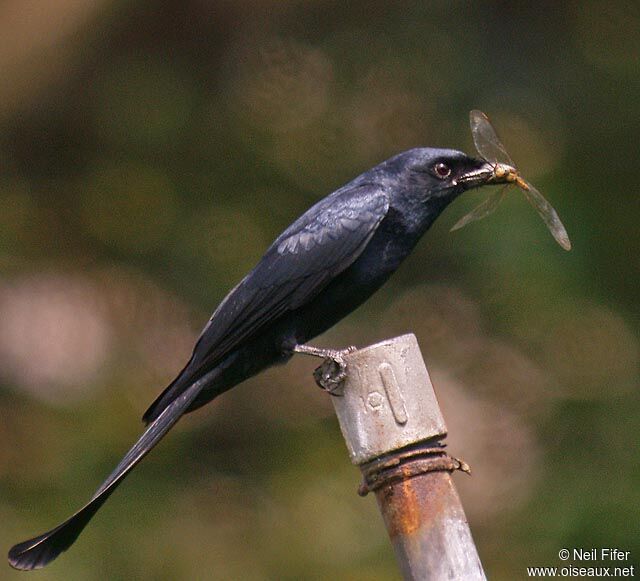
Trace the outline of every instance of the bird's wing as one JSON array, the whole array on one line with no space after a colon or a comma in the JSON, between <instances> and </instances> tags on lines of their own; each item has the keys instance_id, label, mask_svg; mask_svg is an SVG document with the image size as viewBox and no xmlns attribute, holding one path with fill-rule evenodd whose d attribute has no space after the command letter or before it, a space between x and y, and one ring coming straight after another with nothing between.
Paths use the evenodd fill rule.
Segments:
<instances>
[{"instance_id":1,"label":"bird's wing","mask_svg":"<svg viewBox=\"0 0 640 581\"><path fill-rule=\"evenodd\" d=\"M10 565L16 569L29 570L42 568L71 546L93 516L131 470L159 441L183 414L211 378L207 375L191 385L180 396L170 403L154 422L150 424L137 442L129 451L87 504L64 522L48 532L13 546L8 555Z\"/></svg>"},{"instance_id":2,"label":"bird's wing","mask_svg":"<svg viewBox=\"0 0 640 581\"><path fill-rule=\"evenodd\" d=\"M148 409L142 419L150 421L195 378L213 367L242 342L279 317L309 302L330 282L357 259L387 213L389 206L387 195L377 186L367 184L340 189L311 208L278 237L255 268L234 288L215 311L196 344L191 360L182 372Z\"/></svg>"},{"instance_id":3,"label":"bird's wing","mask_svg":"<svg viewBox=\"0 0 640 581\"><path fill-rule=\"evenodd\" d=\"M250 334L277 318L285 311L294 310L310 301L332 280L354 262L364 249L388 211L389 203L386 194L376 186L362 186L337 192L315 205L293 224L275 241L255 268L234 290L215 312L202 335L194 351L204 351L207 357L217 358L233 349Z\"/></svg>"}]
</instances>

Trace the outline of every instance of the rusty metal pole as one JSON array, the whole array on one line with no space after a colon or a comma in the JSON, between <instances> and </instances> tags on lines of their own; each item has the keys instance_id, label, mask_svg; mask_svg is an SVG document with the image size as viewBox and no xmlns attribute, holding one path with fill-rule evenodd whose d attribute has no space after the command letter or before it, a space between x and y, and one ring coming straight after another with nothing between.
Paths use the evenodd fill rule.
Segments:
<instances>
[{"instance_id":1,"label":"rusty metal pole","mask_svg":"<svg viewBox=\"0 0 640 581\"><path fill-rule=\"evenodd\" d=\"M379 507L405 579L418 581L471 580L486 580L461 503L451 478L451 472L460 469L469 471L465 464L446 454L442 442L447 432L415 335L409 334L392 339L352 352L346 356L347 376L341 397L332 398L352 462L360 467L364 477L360 493L375 492Z\"/></svg>"}]
</instances>

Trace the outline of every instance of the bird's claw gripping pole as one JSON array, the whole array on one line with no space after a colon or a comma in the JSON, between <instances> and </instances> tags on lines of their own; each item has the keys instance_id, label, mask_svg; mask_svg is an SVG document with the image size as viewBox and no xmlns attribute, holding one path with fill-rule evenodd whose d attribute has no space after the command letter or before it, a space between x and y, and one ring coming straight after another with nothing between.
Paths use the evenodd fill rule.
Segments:
<instances>
[{"instance_id":1,"label":"bird's claw gripping pole","mask_svg":"<svg viewBox=\"0 0 640 581\"><path fill-rule=\"evenodd\" d=\"M332 396L337 397L341 396L343 384L347 377L347 365L345 357L357 350L355 346L350 346L341 350L320 348L308 345L298 345L293 348L294 352L324 358L323 363L315 369L313 375L317 385Z\"/></svg>"},{"instance_id":2,"label":"bird's claw gripping pole","mask_svg":"<svg viewBox=\"0 0 640 581\"><path fill-rule=\"evenodd\" d=\"M469 468L464 462L448 455L442 442L447 432L415 335L405 335L343 355L348 371L341 397L332 399L352 462L360 467L364 478L359 490L360 495L374 492L405 579L441 581L453 579L479 581L486 580L461 503L452 481L451 472L458 470L469 472Z\"/></svg>"}]
</instances>

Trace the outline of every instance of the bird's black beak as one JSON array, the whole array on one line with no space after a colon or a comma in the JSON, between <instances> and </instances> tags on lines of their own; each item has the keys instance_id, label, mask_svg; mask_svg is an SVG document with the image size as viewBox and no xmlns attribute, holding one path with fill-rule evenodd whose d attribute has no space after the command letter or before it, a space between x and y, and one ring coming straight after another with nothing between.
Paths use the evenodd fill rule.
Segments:
<instances>
[{"instance_id":1,"label":"bird's black beak","mask_svg":"<svg viewBox=\"0 0 640 581\"><path fill-rule=\"evenodd\" d=\"M495 164L484 161L479 161L477 167L462 174L455 180L466 189L474 188L491 183L495 183Z\"/></svg>"}]
</instances>

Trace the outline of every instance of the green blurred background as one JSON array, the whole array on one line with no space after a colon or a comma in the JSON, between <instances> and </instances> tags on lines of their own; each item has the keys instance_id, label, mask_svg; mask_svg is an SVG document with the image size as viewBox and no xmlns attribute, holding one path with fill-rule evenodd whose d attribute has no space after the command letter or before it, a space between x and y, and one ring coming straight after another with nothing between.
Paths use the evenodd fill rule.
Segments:
<instances>
[{"instance_id":1,"label":"green blurred background","mask_svg":"<svg viewBox=\"0 0 640 581\"><path fill-rule=\"evenodd\" d=\"M85 501L141 431L140 414L181 367L210 312L284 227L315 201L374 164L408 147L431 145L473 151L466 115L474 107L487 112L522 171L555 205L575 244L572 253L561 251L522 196L514 192L491 218L450 235L449 227L488 192L469 193L449 208L390 283L362 308L318 341L327 346L363 345L410 330L417 335L450 428L450 450L472 464L473 477L455 476L485 568L492 579L524 579L526 566L561 564L556 554L561 547L615 547L632 551L631 565L640 561L640 433L638 284L640 271L638 140L640 132L640 5L635 1L537 2L219 1L5 0L0 5L0 542L3 548L56 524ZM311 381L314 361L296 357L288 366L258 376L182 422L120 489L72 548L38 579L321 579L384 580L400 578L373 498L358 498L359 471L350 465L328 398ZM7 565L0 578L18 579Z\"/></svg>"}]
</instances>

